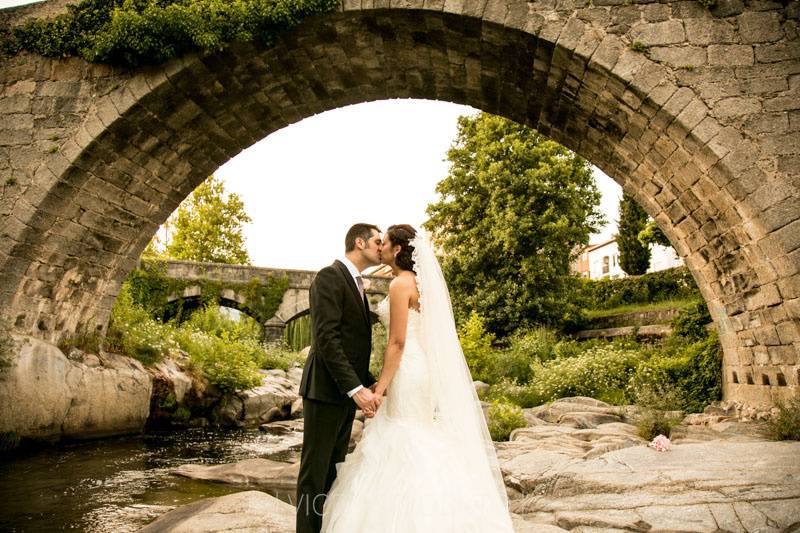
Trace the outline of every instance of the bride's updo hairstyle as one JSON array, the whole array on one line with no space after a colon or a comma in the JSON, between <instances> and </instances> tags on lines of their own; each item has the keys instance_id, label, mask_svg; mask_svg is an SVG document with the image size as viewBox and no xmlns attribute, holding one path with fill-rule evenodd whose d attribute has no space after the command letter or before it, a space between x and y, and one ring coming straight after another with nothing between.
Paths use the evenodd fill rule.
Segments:
<instances>
[{"instance_id":1,"label":"bride's updo hairstyle","mask_svg":"<svg viewBox=\"0 0 800 533\"><path fill-rule=\"evenodd\" d=\"M412 254L414 247L409 243L416 235L416 230L411 226L407 224L391 225L387 231L387 235L393 246L400 245L401 249L395 258L395 262L398 267L404 270L410 271L414 271L414 262L412 258Z\"/></svg>"}]
</instances>

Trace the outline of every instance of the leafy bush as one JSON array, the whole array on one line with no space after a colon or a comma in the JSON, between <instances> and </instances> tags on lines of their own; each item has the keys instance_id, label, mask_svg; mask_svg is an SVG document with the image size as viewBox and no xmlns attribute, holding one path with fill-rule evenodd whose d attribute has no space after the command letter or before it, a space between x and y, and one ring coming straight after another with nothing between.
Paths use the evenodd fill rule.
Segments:
<instances>
[{"instance_id":1,"label":"leafy bush","mask_svg":"<svg viewBox=\"0 0 800 533\"><path fill-rule=\"evenodd\" d=\"M690 341L695 341L705 339L708 335L708 330L704 327L712 321L712 320L705 302L701 300L690 306L682 308L672 320L673 336L678 336Z\"/></svg>"},{"instance_id":2,"label":"leafy bush","mask_svg":"<svg viewBox=\"0 0 800 533\"><path fill-rule=\"evenodd\" d=\"M188 325L212 335L220 337L225 333L230 338L234 340L260 340L263 334L261 326L252 318L242 313L238 320L232 318L223 312L219 306L212 304L193 312L187 321Z\"/></svg>"},{"instance_id":3,"label":"leafy bush","mask_svg":"<svg viewBox=\"0 0 800 533\"><path fill-rule=\"evenodd\" d=\"M468 318L459 329L459 338L464 355L474 380L488 382L492 380L491 374L493 365L492 358L495 354L492 346L495 336L488 332L484 318L473 310Z\"/></svg>"},{"instance_id":4,"label":"leafy bush","mask_svg":"<svg viewBox=\"0 0 800 533\"><path fill-rule=\"evenodd\" d=\"M647 409L637 417L636 422L637 434L642 438L649 441L659 435L670 436L672 429L681 422L678 418L669 416L663 411Z\"/></svg>"},{"instance_id":5,"label":"leafy bush","mask_svg":"<svg viewBox=\"0 0 800 533\"><path fill-rule=\"evenodd\" d=\"M701 412L708 404L721 398L722 384L721 366L722 362L722 355L717 333L712 331L705 338L689 344L676 339L669 339L659 347L650 350L652 355L638 367L628 386L629 396L638 401L643 392L653 388L657 389L665 384L674 384L680 396L680 404L676 407L688 412Z\"/></svg>"},{"instance_id":6,"label":"leafy bush","mask_svg":"<svg viewBox=\"0 0 800 533\"><path fill-rule=\"evenodd\" d=\"M208 334L187 325L175 330L175 339L180 347L188 353L193 363L199 366L205 376L222 391L227 392L252 388L261 384L262 380L256 360L264 352L259 344L251 340L232 340L226 333L221 337Z\"/></svg>"},{"instance_id":7,"label":"leafy bush","mask_svg":"<svg viewBox=\"0 0 800 533\"><path fill-rule=\"evenodd\" d=\"M581 288L578 294L583 306L588 309L605 309L617 307L625 304L657 302L672 299L681 299L700 298L700 294L693 277L686 267L677 267L638 276L629 276L624 278L610 279L606 278L597 280L581 278Z\"/></svg>"},{"instance_id":8,"label":"leafy bush","mask_svg":"<svg viewBox=\"0 0 800 533\"><path fill-rule=\"evenodd\" d=\"M502 401L497 400L492 402L489 408L488 415L489 420L488 427L491 436L494 441L507 441L512 431L518 428L528 426L521 407Z\"/></svg>"},{"instance_id":9,"label":"leafy bush","mask_svg":"<svg viewBox=\"0 0 800 533\"><path fill-rule=\"evenodd\" d=\"M490 358L491 364L490 380L494 382L502 378L508 378L520 383L528 383L533 376L532 366L533 362L543 362L554 358L554 348L558 341L558 336L554 330L542 327L522 331L511 337L509 347L503 350L499 350Z\"/></svg>"},{"instance_id":10,"label":"leafy bush","mask_svg":"<svg viewBox=\"0 0 800 533\"><path fill-rule=\"evenodd\" d=\"M112 314L106 339L106 349L123 353L140 361L146 365L152 364L161 360L176 346L172 338L172 328L152 318L149 312L139 305L134 304L131 284L123 283L112 310Z\"/></svg>"},{"instance_id":11,"label":"leafy bush","mask_svg":"<svg viewBox=\"0 0 800 533\"><path fill-rule=\"evenodd\" d=\"M231 43L253 41L266 45L271 44L278 33L294 27L304 18L310 15L332 11L341 4L332 0L239 0L234 2L223 0L86 0L68 7L67 13L45 20L31 20L3 35L2 49L5 54L14 54L24 50L52 57L80 56L87 60L130 66L160 63L193 51L211 52L221 50Z\"/></svg>"},{"instance_id":12,"label":"leafy bush","mask_svg":"<svg viewBox=\"0 0 800 533\"><path fill-rule=\"evenodd\" d=\"M281 369L286 371L293 367L302 367L305 362L305 356L300 352L292 350L289 346L282 342L264 344L261 347L262 353L257 359L257 363L260 368L267 369Z\"/></svg>"},{"instance_id":13,"label":"leafy bush","mask_svg":"<svg viewBox=\"0 0 800 533\"><path fill-rule=\"evenodd\" d=\"M779 412L767 421L767 433L769 437L775 440L800 440L800 397L794 397L786 404L780 401L776 401L776 406Z\"/></svg>"}]
</instances>

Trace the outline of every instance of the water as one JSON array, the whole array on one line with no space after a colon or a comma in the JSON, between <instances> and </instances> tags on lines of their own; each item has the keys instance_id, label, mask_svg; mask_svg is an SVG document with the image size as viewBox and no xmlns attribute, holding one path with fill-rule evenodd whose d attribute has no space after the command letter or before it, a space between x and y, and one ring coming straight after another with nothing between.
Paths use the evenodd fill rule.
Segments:
<instances>
[{"instance_id":1,"label":"water","mask_svg":"<svg viewBox=\"0 0 800 533\"><path fill-rule=\"evenodd\" d=\"M84 442L65 443L50 447L22 451L0 458L0 532L76 531L98 533L125 533L137 530L168 510L203 498L223 495L249 489L210 482L193 480L169 474L168 470L183 464L221 464L257 457L279 460L297 460L296 448L302 436L295 433L279 436L269 435L256 430L215 430L193 429L187 431L138 435ZM287 501L288 494L273 494Z\"/></svg>"}]
</instances>

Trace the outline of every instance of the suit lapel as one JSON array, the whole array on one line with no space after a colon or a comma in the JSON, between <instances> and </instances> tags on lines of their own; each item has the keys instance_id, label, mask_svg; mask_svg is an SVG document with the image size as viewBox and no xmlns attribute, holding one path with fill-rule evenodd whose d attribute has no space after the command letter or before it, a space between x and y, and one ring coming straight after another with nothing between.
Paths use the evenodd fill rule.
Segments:
<instances>
[{"instance_id":1,"label":"suit lapel","mask_svg":"<svg viewBox=\"0 0 800 533\"><path fill-rule=\"evenodd\" d=\"M367 309L368 307L368 303L366 299L366 293L364 294L364 298L362 299L355 281L346 266L340 261L336 259L335 263L344 277L352 295L355 297L356 302L360 302L360 307L362 310L362 315L369 325L369 318Z\"/></svg>"}]
</instances>

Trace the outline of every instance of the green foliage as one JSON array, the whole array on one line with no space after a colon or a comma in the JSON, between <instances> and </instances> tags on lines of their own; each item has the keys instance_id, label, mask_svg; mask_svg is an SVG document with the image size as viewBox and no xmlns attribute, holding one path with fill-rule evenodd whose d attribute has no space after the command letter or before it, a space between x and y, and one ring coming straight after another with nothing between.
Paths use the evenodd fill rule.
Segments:
<instances>
[{"instance_id":1,"label":"green foliage","mask_svg":"<svg viewBox=\"0 0 800 533\"><path fill-rule=\"evenodd\" d=\"M615 237L619 250L620 266L627 275L644 275L649 267L651 253L648 246L639 241L639 233L644 230L647 222L648 215L636 202L631 196L624 193L619 203L620 219L618 225L618 231Z\"/></svg>"},{"instance_id":2,"label":"green foliage","mask_svg":"<svg viewBox=\"0 0 800 533\"><path fill-rule=\"evenodd\" d=\"M223 182L211 175L207 180L197 187L190 196L185 199L166 223L167 228L173 231L160 257L173 259L232 264L249 264L249 257L244 245L242 225L251 221L245 210L243 200L235 193L228 194L226 199ZM155 246L151 243L148 250L154 250Z\"/></svg>"},{"instance_id":3,"label":"green foliage","mask_svg":"<svg viewBox=\"0 0 800 533\"><path fill-rule=\"evenodd\" d=\"M663 301L671 299L700 299L701 295L692 275L686 267L677 267L643 275L614 279L607 279L593 280L581 278L578 294L579 301L588 309L607 309L635 303L649 303Z\"/></svg>"},{"instance_id":4,"label":"green foliage","mask_svg":"<svg viewBox=\"0 0 800 533\"><path fill-rule=\"evenodd\" d=\"M168 306L168 300L171 295L181 294L186 287L200 285L202 297L201 307L219 306L220 296L223 289L230 289L245 296L246 302L242 311L263 324L275 314L289 285L288 276L271 277L264 283L256 277L245 283L220 282L207 279L175 279L166 277L166 262L160 259L141 259L140 267L131 271L126 281L130 288L133 303L144 308L156 317L174 317L179 321L184 320L183 299Z\"/></svg>"},{"instance_id":5,"label":"green foliage","mask_svg":"<svg viewBox=\"0 0 800 533\"><path fill-rule=\"evenodd\" d=\"M187 424L191 416L191 409L187 406L179 406L172 415L171 420L178 424L183 425Z\"/></svg>"},{"instance_id":6,"label":"green foliage","mask_svg":"<svg viewBox=\"0 0 800 533\"><path fill-rule=\"evenodd\" d=\"M302 353L283 343L269 343L263 345L263 355L258 360L258 365L264 369L281 369L286 371L293 367L302 367L305 362L305 357Z\"/></svg>"},{"instance_id":7,"label":"green foliage","mask_svg":"<svg viewBox=\"0 0 800 533\"><path fill-rule=\"evenodd\" d=\"M778 412L767 421L767 435L774 440L800 440L800 397L794 397L786 404L779 400L775 402Z\"/></svg>"},{"instance_id":8,"label":"green foliage","mask_svg":"<svg viewBox=\"0 0 800 533\"><path fill-rule=\"evenodd\" d=\"M636 40L629 44L629 47L632 51L642 53L646 52L648 48L648 46L642 42L638 40Z\"/></svg>"},{"instance_id":9,"label":"green foliage","mask_svg":"<svg viewBox=\"0 0 800 533\"><path fill-rule=\"evenodd\" d=\"M705 326L713 321L704 301L701 300L680 310L672 321L673 335L681 337L686 340L693 341L704 339L708 336L708 332Z\"/></svg>"},{"instance_id":10,"label":"green foliage","mask_svg":"<svg viewBox=\"0 0 800 533\"><path fill-rule=\"evenodd\" d=\"M488 428L491 436L494 441L507 441L512 431L515 429L528 426L521 408L511 403L496 400L491 403L488 412Z\"/></svg>"},{"instance_id":11,"label":"green foliage","mask_svg":"<svg viewBox=\"0 0 800 533\"><path fill-rule=\"evenodd\" d=\"M717 0L698 0L701 5L710 10L717 6Z\"/></svg>"},{"instance_id":12,"label":"green foliage","mask_svg":"<svg viewBox=\"0 0 800 533\"><path fill-rule=\"evenodd\" d=\"M341 5L331 0L85 0L76 5L70 5L66 13L50 19L31 20L1 36L3 54L14 54L24 50L52 57L79 56L89 61L131 66L161 63L193 51L208 53L225 49L230 43L252 41L264 45L270 45L278 34L297 25L301 20L311 15L333 11Z\"/></svg>"},{"instance_id":13,"label":"green foliage","mask_svg":"<svg viewBox=\"0 0 800 533\"><path fill-rule=\"evenodd\" d=\"M666 341L657 349L651 350L651 356L638 367L628 386L628 395L640 404L642 394L647 394L647 390L659 390L669 384L675 387L680 399L679 404L670 408L679 408L688 412L701 412L709 403L721 399L722 385L721 367L722 363L722 352L716 332L712 332L698 341L688 343L680 337L674 337Z\"/></svg>"},{"instance_id":14,"label":"green foliage","mask_svg":"<svg viewBox=\"0 0 800 533\"><path fill-rule=\"evenodd\" d=\"M589 235L600 227L603 218L598 209L600 195L587 162L562 146L544 137L534 130L497 116L482 113L474 117L459 117L457 138L447 154L451 165L448 176L436 186L440 199L427 207L429 220L424 224L443 251L442 264L459 321L464 320L473 309L484 317L488 330L501 336L532 324L561 324L575 319L580 312L573 301L574 279L569 272L576 247L588 243Z\"/></svg>"},{"instance_id":15,"label":"green foliage","mask_svg":"<svg viewBox=\"0 0 800 533\"><path fill-rule=\"evenodd\" d=\"M258 342L263 336L262 328L259 323L247 315L241 314L237 320L222 312L219 306L210 305L193 312L187 321L188 325L206 333L220 337L226 335L233 340L250 340Z\"/></svg>"},{"instance_id":16,"label":"green foliage","mask_svg":"<svg viewBox=\"0 0 800 533\"><path fill-rule=\"evenodd\" d=\"M654 220L650 220L640 232L639 232L637 237L640 243L645 246L652 244L657 244L666 247L671 247L671 243L660 227Z\"/></svg>"},{"instance_id":17,"label":"green foliage","mask_svg":"<svg viewBox=\"0 0 800 533\"><path fill-rule=\"evenodd\" d=\"M459 340L467 363L474 380L487 381L491 380L492 363L491 359L494 353L492 346L494 335L486 331L485 319L474 310L459 329Z\"/></svg>"},{"instance_id":18,"label":"green foliage","mask_svg":"<svg viewBox=\"0 0 800 533\"><path fill-rule=\"evenodd\" d=\"M286 325L284 335L284 342L294 350L299 351L311 344L311 323L309 313L289 321Z\"/></svg>"},{"instance_id":19,"label":"green foliage","mask_svg":"<svg viewBox=\"0 0 800 533\"><path fill-rule=\"evenodd\" d=\"M521 330L509 338L509 346L484 355L486 361L485 365L490 369L487 373L486 378L488 383L493 383L502 379L507 379L522 384L530 382L533 377L533 362L540 363L551 359L555 356L559 342L557 334L554 330L542 327L536 327L528 330Z\"/></svg>"},{"instance_id":20,"label":"green foliage","mask_svg":"<svg viewBox=\"0 0 800 533\"><path fill-rule=\"evenodd\" d=\"M121 288L114 305L106 339L106 349L113 352L119 352L139 360L147 366L163 359L176 346L172 338L172 329L159 321L153 319L150 312L145 308L134 301L135 286L125 281Z\"/></svg>"},{"instance_id":21,"label":"green foliage","mask_svg":"<svg viewBox=\"0 0 800 533\"><path fill-rule=\"evenodd\" d=\"M642 438L646 440L651 440L660 434L669 437L673 428L679 424L680 420L676 417L670 416L663 411L647 409L643 411L636 419L637 434Z\"/></svg>"}]
</instances>

